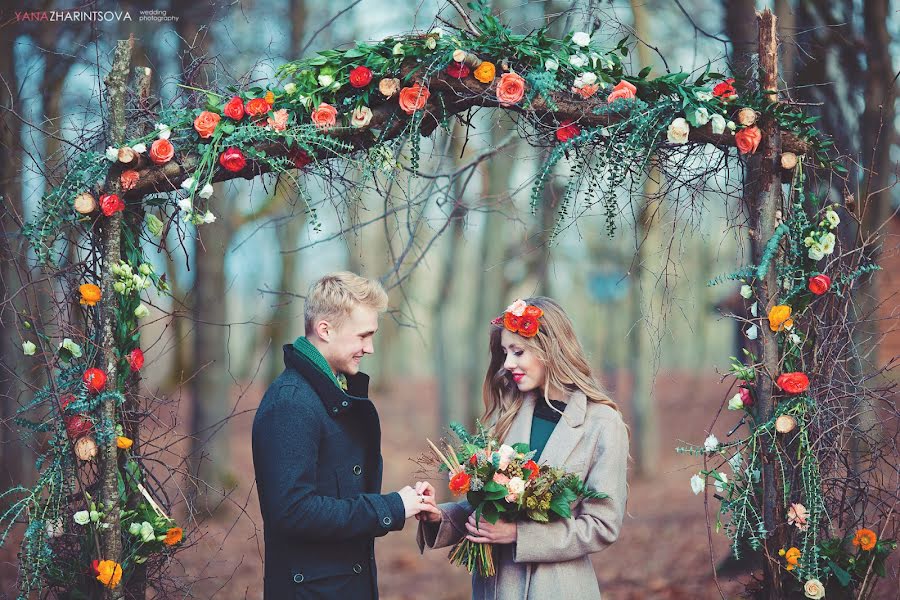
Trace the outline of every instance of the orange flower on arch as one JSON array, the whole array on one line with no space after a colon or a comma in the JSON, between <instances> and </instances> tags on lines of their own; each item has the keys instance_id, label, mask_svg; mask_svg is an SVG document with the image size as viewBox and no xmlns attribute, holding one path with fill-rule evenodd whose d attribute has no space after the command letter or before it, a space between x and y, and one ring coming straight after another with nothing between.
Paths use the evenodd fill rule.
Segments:
<instances>
[{"instance_id":1,"label":"orange flower on arch","mask_svg":"<svg viewBox=\"0 0 900 600\"><path fill-rule=\"evenodd\" d=\"M874 531L866 528L862 528L857 531L852 541L853 545L859 547L865 551L870 551L875 547L877 540L877 536Z\"/></svg>"},{"instance_id":2,"label":"orange flower on arch","mask_svg":"<svg viewBox=\"0 0 900 600\"><path fill-rule=\"evenodd\" d=\"M770 309L768 316L770 329L774 332L782 331L786 329L790 329L793 325L793 321L790 317L792 311L790 306L784 305L776 305Z\"/></svg>"},{"instance_id":3,"label":"orange flower on arch","mask_svg":"<svg viewBox=\"0 0 900 600\"><path fill-rule=\"evenodd\" d=\"M114 561L108 560L100 560L97 566L98 574L95 578L107 587L111 589L116 587L120 582L122 575L122 568L120 564Z\"/></svg>"},{"instance_id":4,"label":"orange flower on arch","mask_svg":"<svg viewBox=\"0 0 900 600\"><path fill-rule=\"evenodd\" d=\"M88 306L94 306L101 298L101 290L96 284L83 284L79 286L79 290L81 297L80 304Z\"/></svg>"},{"instance_id":5,"label":"orange flower on arch","mask_svg":"<svg viewBox=\"0 0 900 600\"><path fill-rule=\"evenodd\" d=\"M183 529L179 527L173 527L168 530L164 539L163 543L168 546L173 546L181 542L183 538Z\"/></svg>"}]
</instances>

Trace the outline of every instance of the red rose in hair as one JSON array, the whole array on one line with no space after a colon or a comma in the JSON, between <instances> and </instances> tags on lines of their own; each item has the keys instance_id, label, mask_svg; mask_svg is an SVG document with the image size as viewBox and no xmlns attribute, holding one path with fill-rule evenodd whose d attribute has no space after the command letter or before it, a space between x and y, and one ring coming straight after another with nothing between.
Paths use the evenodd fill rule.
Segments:
<instances>
[{"instance_id":1,"label":"red rose in hair","mask_svg":"<svg viewBox=\"0 0 900 600\"><path fill-rule=\"evenodd\" d=\"M233 147L229 147L219 156L219 162L222 167L231 172L238 172L245 168L247 161L240 149Z\"/></svg>"},{"instance_id":2,"label":"red rose in hair","mask_svg":"<svg viewBox=\"0 0 900 600\"><path fill-rule=\"evenodd\" d=\"M528 479L531 480L535 479L538 475L539 471L539 466L532 460L530 460L525 463L522 466L523 469L529 469L530 473Z\"/></svg>"},{"instance_id":3,"label":"red rose in hair","mask_svg":"<svg viewBox=\"0 0 900 600\"><path fill-rule=\"evenodd\" d=\"M520 325L520 321L521 317L519 317L510 312L506 312L504 315L504 327L511 331L515 332L519 330Z\"/></svg>"},{"instance_id":4,"label":"red rose in hair","mask_svg":"<svg viewBox=\"0 0 900 600\"><path fill-rule=\"evenodd\" d=\"M126 357L126 361L127 361L132 371L139 371L143 367L144 363L144 354L140 348L136 348L129 353Z\"/></svg>"},{"instance_id":5,"label":"red rose in hair","mask_svg":"<svg viewBox=\"0 0 900 600\"><path fill-rule=\"evenodd\" d=\"M533 305L529 305L524 309L523 316L529 316L527 317L539 318L543 315L543 311L538 307Z\"/></svg>"},{"instance_id":6,"label":"red rose in hair","mask_svg":"<svg viewBox=\"0 0 900 600\"><path fill-rule=\"evenodd\" d=\"M95 394L101 392L105 388L107 379L106 374L101 369L95 368L88 368L83 375L83 381L87 387L88 391Z\"/></svg>"},{"instance_id":7,"label":"red rose in hair","mask_svg":"<svg viewBox=\"0 0 900 600\"><path fill-rule=\"evenodd\" d=\"M251 117L258 117L267 113L268 113L270 107L264 98L255 98L248 101L245 105L244 109L247 115Z\"/></svg>"},{"instance_id":8,"label":"red rose in hair","mask_svg":"<svg viewBox=\"0 0 900 600\"><path fill-rule=\"evenodd\" d=\"M92 427L92 423L85 415L75 415L64 418L64 421L67 435L70 440L75 440L91 432Z\"/></svg>"},{"instance_id":9,"label":"red rose in hair","mask_svg":"<svg viewBox=\"0 0 900 600\"><path fill-rule=\"evenodd\" d=\"M816 295L821 295L825 293L830 289L831 283L831 278L827 275L821 274L810 278L808 284L809 290Z\"/></svg>"},{"instance_id":10,"label":"red rose in hair","mask_svg":"<svg viewBox=\"0 0 900 600\"><path fill-rule=\"evenodd\" d=\"M361 88L367 86L372 81L373 75L371 70L364 66L356 66L349 74L349 83L355 88Z\"/></svg>"},{"instance_id":11,"label":"red rose in hair","mask_svg":"<svg viewBox=\"0 0 900 600\"><path fill-rule=\"evenodd\" d=\"M538 319L524 314L519 320L518 333L524 337L528 338L533 337L537 334L539 326Z\"/></svg>"},{"instance_id":12,"label":"red rose in hair","mask_svg":"<svg viewBox=\"0 0 900 600\"><path fill-rule=\"evenodd\" d=\"M458 79L462 79L466 77L470 74L470 70L469 66L464 63L460 62L451 62L446 69L447 74L453 77Z\"/></svg>"},{"instance_id":13,"label":"red rose in hair","mask_svg":"<svg viewBox=\"0 0 900 600\"><path fill-rule=\"evenodd\" d=\"M556 139L560 142L564 142L580 134L580 128L570 120L563 120L556 131Z\"/></svg>"},{"instance_id":14,"label":"red rose in hair","mask_svg":"<svg viewBox=\"0 0 900 600\"><path fill-rule=\"evenodd\" d=\"M124 210L125 205L118 195L114 194L105 194L100 197L99 202L101 210L105 216L110 217L115 213Z\"/></svg>"},{"instance_id":15,"label":"red rose in hair","mask_svg":"<svg viewBox=\"0 0 900 600\"><path fill-rule=\"evenodd\" d=\"M236 121L240 121L244 115L244 104L240 97L234 95L225 105L223 109L224 115Z\"/></svg>"},{"instance_id":16,"label":"red rose in hair","mask_svg":"<svg viewBox=\"0 0 900 600\"><path fill-rule=\"evenodd\" d=\"M713 91L713 96L725 101L729 100L737 96L737 92L733 85L735 80L734 78L729 78L722 82L721 82L714 86Z\"/></svg>"},{"instance_id":17,"label":"red rose in hair","mask_svg":"<svg viewBox=\"0 0 900 600\"><path fill-rule=\"evenodd\" d=\"M809 388L809 379L803 372L792 372L790 373L785 373L779 376L776 383L779 388L791 394L799 394L805 391Z\"/></svg>"},{"instance_id":18,"label":"red rose in hair","mask_svg":"<svg viewBox=\"0 0 900 600\"><path fill-rule=\"evenodd\" d=\"M312 159L308 153L304 150L296 150L291 153L290 157L296 169L303 169L312 162Z\"/></svg>"},{"instance_id":19,"label":"red rose in hair","mask_svg":"<svg viewBox=\"0 0 900 600\"><path fill-rule=\"evenodd\" d=\"M152 162L159 165L169 162L174 156L174 147L168 139L157 139L152 144L149 152L149 156Z\"/></svg>"}]
</instances>

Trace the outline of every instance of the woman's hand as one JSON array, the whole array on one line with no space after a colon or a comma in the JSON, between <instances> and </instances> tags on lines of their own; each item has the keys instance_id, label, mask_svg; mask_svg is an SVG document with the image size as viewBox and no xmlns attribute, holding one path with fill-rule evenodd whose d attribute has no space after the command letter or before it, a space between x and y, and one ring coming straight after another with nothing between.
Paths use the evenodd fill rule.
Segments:
<instances>
[{"instance_id":1,"label":"woman's hand","mask_svg":"<svg viewBox=\"0 0 900 600\"><path fill-rule=\"evenodd\" d=\"M466 526L469 533L465 538L476 543L505 544L509 544L515 542L517 538L517 526L515 522L506 522L502 520L498 520L495 524L491 524L482 517L477 527L474 513L469 516Z\"/></svg>"},{"instance_id":2,"label":"woman's hand","mask_svg":"<svg viewBox=\"0 0 900 600\"><path fill-rule=\"evenodd\" d=\"M435 494L435 488L428 482L416 482L414 489L418 495L422 498L422 502L429 505L435 509L432 511L426 511L424 510L416 515L416 519L420 521L439 523L442 519L442 514L436 505Z\"/></svg>"}]
</instances>

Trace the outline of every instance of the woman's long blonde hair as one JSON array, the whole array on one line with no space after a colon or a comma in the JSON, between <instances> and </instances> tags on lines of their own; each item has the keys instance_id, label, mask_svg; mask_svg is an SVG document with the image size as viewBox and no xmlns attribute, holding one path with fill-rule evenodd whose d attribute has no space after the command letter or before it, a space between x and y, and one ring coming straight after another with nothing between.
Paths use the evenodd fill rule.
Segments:
<instances>
[{"instance_id":1,"label":"woman's long blonde hair","mask_svg":"<svg viewBox=\"0 0 900 600\"><path fill-rule=\"evenodd\" d=\"M538 296L526 299L527 304L539 307L543 312L537 334L532 338L521 337L520 344L534 354L546 367L546 380L544 384L544 396L547 401L547 391L552 388L583 392L589 401L607 405L618 411L618 407L594 378L583 349L577 338L572 322L558 303L550 298ZM483 386L483 397L485 411L482 421L486 424L496 420L492 434L503 441L527 394L520 392L503 366L506 358L501 345L501 334L504 328L502 324L492 326L490 337L490 360Z\"/></svg>"}]
</instances>

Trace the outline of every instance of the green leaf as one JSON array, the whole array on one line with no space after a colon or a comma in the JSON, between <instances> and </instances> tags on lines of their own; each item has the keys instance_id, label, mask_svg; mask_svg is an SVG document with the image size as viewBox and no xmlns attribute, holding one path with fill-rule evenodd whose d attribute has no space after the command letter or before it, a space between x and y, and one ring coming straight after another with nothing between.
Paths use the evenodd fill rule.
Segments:
<instances>
[{"instance_id":1,"label":"green leaf","mask_svg":"<svg viewBox=\"0 0 900 600\"><path fill-rule=\"evenodd\" d=\"M553 498L550 504L550 510L557 514L563 518L567 519L571 517L571 508L569 503L561 496L558 496Z\"/></svg>"},{"instance_id":2,"label":"green leaf","mask_svg":"<svg viewBox=\"0 0 900 600\"><path fill-rule=\"evenodd\" d=\"M525 443L516 443L511 446L519 453L526 454L530 451L529 445Z\"/></svg>"},{"instance_id":3,"label":"green leaf","mask_svg":"<svg viewBox=\"0 0 900 600\"><path fill-rule=\"evenodd\" d=\"M836 577L841 585L841 586L846 587L848 586L851 580L851 575L845 570L829 559L828 564L829 567Z\"/></svg>"},{"instance_id":4,"label":"green leaf","mask_svg":"<svg viewBox=\"0 0 900 600\"><path fill-rule=\"evenodd\" d=\"M649 66L645 67L639 72L638 77L641 79L645 79L652 69L652 66Z\"/></svg>"},{"instance_id":5,"label":"green leaf","mask_svg":"<svg viewBox=\"0 0 900 600\"><path fill-rule=\"evenodd\" d=\"M528 518L534 521L545 523L549 522L549 517L545 511L535 510L531 510L527 511Z\"/></svg>"}]
</instances>

